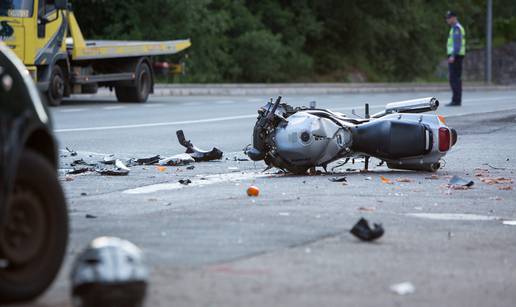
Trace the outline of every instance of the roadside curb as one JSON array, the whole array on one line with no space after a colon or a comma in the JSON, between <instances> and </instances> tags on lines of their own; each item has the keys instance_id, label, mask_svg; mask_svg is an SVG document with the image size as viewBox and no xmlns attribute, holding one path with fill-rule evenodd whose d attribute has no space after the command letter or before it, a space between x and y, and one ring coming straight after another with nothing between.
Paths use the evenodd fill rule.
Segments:
<instances>
[{"instance_id":1,"label":"roadside curb","mask_svg":"<svg viewBox=\"0 0 516 307\"><path fill-rule=\"evenodd\" d=\"M310 83L306 84L156 84L153 96L250 96L265 95L269 96L282 95L332 95L358 93L384 93L407 92L441 92L450 90L448 84L411 84L395 83L391 84L381 83L355 83L329 84ZM516 91L516 85L487 85L475 83L470 85L466 83L463 87L465 91ZM101 90L101 94L114 95L106 90Z\"/></svg>"}]
</instances>

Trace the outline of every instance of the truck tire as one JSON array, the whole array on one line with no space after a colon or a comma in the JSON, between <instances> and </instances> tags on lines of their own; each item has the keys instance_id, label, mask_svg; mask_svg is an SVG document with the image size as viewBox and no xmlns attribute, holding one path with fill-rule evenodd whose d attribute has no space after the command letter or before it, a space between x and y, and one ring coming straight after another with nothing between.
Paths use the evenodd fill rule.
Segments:
<instances>
[{"instance_id":1,"label":"truck tire","mask_svg":"<svg viewBox=\"0 0 516 307\"><path fill-rule=\"evenodd\" d=\"M48 105L53 106L59 106L61 103L65 93L65 83L63 71L59 65L55 65L52 69L51 76L49 80L49 86L47 94Z\"/></svg>"},{"instance_id":2,"label":"truck tire","mask_svg":"<svg viewBox=\"0 0 516 307\"><path fill-rule=\"evenodd\" d=\"M33 299L47 289L56 276L61 266L65 254L68 236L68 215L64 196L55 171L49 162L39 154L31 150L27 150L22 153L17 170L14 188L7 203L7 218L5 226L0 229L0 259L7 259L6 266L0 267L0 303L23 301Z\"/></svg>"},{"instance_id":3,"label":"truck tire","mask_svg":"<svg viewBox=\"0 0 516 307\"><path fill-rule=\"evenodd\" d=\"M138 69L136 73L135 86L116 86L115 89L116 96L119 102L136 102L141 103L146 102L148 98L151 91L152 85L152 70L146 62L142 62Z\"/></svg>"}]
</instances>

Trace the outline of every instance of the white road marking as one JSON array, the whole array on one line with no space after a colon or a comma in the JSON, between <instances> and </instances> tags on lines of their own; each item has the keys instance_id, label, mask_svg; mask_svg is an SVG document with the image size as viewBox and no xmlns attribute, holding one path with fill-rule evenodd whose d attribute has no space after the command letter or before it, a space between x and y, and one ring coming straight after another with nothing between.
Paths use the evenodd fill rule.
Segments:
<instances>
[{"instance_id":1,"label":"white road marking","mask_svg":"<svg viewBox=\"0 0 516 307\"><path fill-rule=\"evenodd\" d=\"M87 127L79 128L68 128L55 130L56 133L76 132L95 131L100 131L121 129L142 128L152 127L169 126L178 125L197 124L217 122L237 120L245 119L256 118L256 114L243 115L223 117L194 120L154 123L134 124L110 126ZM479 99L473 99L463 100L466 102L470 102L479 101L484 102L493 100L504 100L514 98L516 98L511 96L499 97ZM339 107L331 109L337 111L352 110L354 109L359 110L363 106L353 106L349 107ZM386 104L375 104L369 106L372 108L383 108ZM479 112L473 111L475 112L460 114L461 115L465 115ZM447 116L458 116L455 114L451 114ZM193 104L196 102L192 102L187 104ZM85 110L83 109L74 109L77 110Z\"/></svg>"},{"instance_id":2,"label":"white road marking","mask_svg":"<svg viewBox=\"0 0 516 307\"><path fill-rule=\"evenodd\" d=\"M74 108L72 109L62 109L58 111L61 113L66 113L79 112L87 110L88 109L82 108Z\"/></svg>"},{"instance_id":3,"label":"white road marking","mask_svg":"<svg viewBox=\"0 0 516 307\"><path fill-rule=\"evenodd\" d=\"M269 176L273 176L271 174L257 173L229 173L225 174L219 174L203 176L199 175L195 177L189 185L184 185L178 182L164 183L145 186L137 188L129 189L121 192L127 194L145 194L154 193L162 191L178 190L186 187L190 187L203 186L226 182L230 182L254 179L257 178L261 178Z\"/></svg>"},{"instance_id":4,"label":"white road marking","mask_svg":"<svg viewBox=\"0 0 516 307\"><path fill-rule=\"evenodd\" d=\"M127 125L111 126L89 127L83 128L59 129L53 131L57 133L73 132L96 131L112 130L121 129L137 128L156 127L165 126L194 124L215 122L228 121L243 119L255 118L258 116L253 114L254 115L244 115L236 116L222 117L207 119L193 120L170 122L153 123L141 124Z\"/></svg>"},{"instance_id":5,"label":"white road marking","mask_svg":"<svg viewBox=\"0 0 516 307\"><path fill-rule=\"evenodd\" d=\"M106 106L108 107L103 107L104 110L115 110L124 109L127 107L125 106Z\"/></svg>"},{"instance_id":6,"label":"white road marking","mask_svg":"<svg viewBox=\"0 0 516 307\"><path fill-rule=\"evenodd\" d=\"M473 214L464 214L442 213L410 213L406 216L411 216L421 218L433 220L447 220L470 221L485 221L496 220L500 219L499 217Z\"/></svg>"}]
</instances>

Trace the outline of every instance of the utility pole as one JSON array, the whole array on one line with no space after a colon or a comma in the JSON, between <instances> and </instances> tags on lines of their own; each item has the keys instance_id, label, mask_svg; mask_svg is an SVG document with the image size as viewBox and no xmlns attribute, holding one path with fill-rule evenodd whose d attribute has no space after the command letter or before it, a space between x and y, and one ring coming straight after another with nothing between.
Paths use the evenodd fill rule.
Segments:
<instances>
[{"instance_id":1,"label":"utility pole","mask_svg":"<svg viewBox=\"0 0 516 307\"><path fill-rule=\"evenodd\" d=\"M492 82L492 28L493 24L492 17L492 0L487 0L487 5L486 28L486 41L485 74L485 82L489 84Z\"/></svg>"}]
</instances>

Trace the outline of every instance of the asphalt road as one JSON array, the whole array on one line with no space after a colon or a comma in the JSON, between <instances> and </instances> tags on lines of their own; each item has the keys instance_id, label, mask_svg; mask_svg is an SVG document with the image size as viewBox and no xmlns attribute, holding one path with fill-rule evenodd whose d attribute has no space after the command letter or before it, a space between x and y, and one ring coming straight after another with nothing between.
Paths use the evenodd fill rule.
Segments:
<instances>
[{"instance_id":1,"label":"asphalt road","mask_svg":"<svg viewBox=\"0 0 516 307\"><path fill-rule=\"evenodd\" d=\"M63 173L73 159L63 148L70 147L86 160L95 161L110 153L124 159L160 154L164 156L183 152L174 135L181 128L196 146L208 149L216 145L226 153L223 161L198 164L193 171L182 167L170 167L162 173L153 166L134 167L128 177L104 177L94 174L75 176L72 181L62 181L70 205L71 231L67 260L57 281L46 295L29 306L69 306L68 276L72 259L90 239L103 235L120 236L144 248L152 273L147 306L462 306L512 306L516 300L516 226L504 225L503 221L516 219L516 191L498 188L512 185L489 185L481 182L475 175L479 168L492 177L514 178L516 167L516 91L466 93L463 107L438 110L459 133L459 142L445 158L446 164L433 180L428 173L392 171L382 167L373 167L369 173L346 171L348 184L331 183L328 176L283 176L271 171L263 174L264 164L234 160L242 155L241 151L250 141L257 110L270 97L158 97L145 104L119 104L109 97L76 98L52 110L56 132L62 151L61 167ZM306 105L314 99L318 106L348 113L354 108L361 114L363 102L371 103L373 112L379 111L384 103L433 95L446 103L449 93L393 93L386 94L325 96L289 96L284 99L293 105ZM348 231L361 216L383 224L386 230L384 237L372 244L358 242ZM446 185L451 175L474 179L473 189L463 191L449 190ZM391 285L408 281L416 288L414 293L401 296L390 290ZM244 192L251 183L261 188L260 198L249 198ZM194 183L183 187L176 181L187 177ZM381 183L381 175L390 179L394 184ZM358 170L361 164L346 166ZM95 215L94 219L85 218L86 214ZM404 177L410 182L397 182Z\"/></svg>"}]
</instances>

